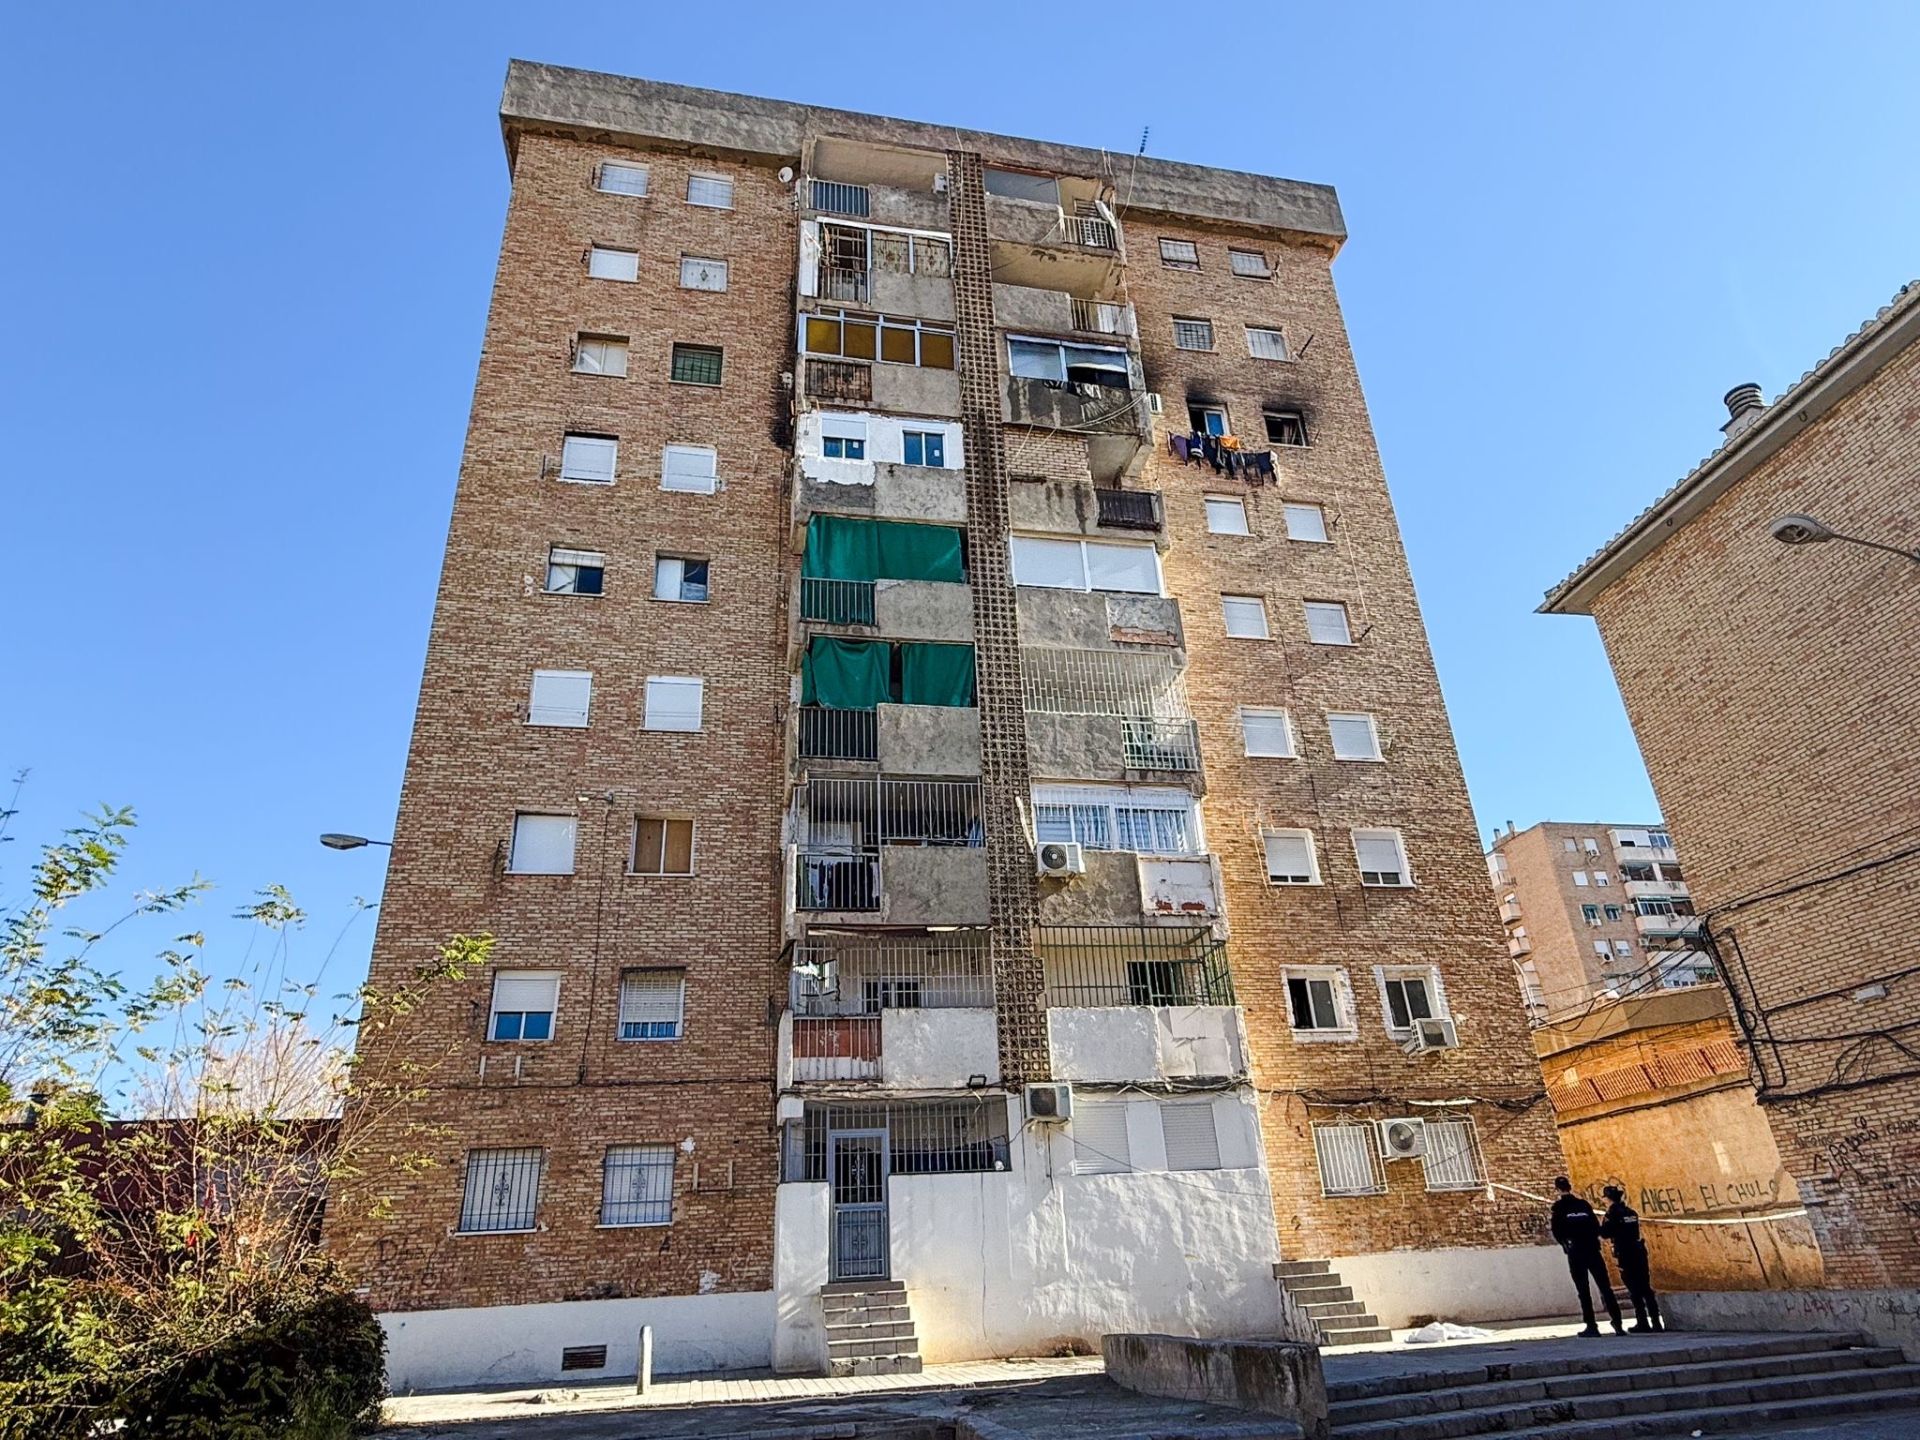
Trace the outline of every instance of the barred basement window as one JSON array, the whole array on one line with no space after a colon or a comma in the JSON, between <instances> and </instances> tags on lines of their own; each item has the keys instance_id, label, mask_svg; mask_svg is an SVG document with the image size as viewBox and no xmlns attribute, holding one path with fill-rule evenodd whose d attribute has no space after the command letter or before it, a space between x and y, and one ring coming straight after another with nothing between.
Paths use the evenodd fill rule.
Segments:
<instances>
[{"instance_id":1,"label":"barred basement window","mask_svg":"<svg viewBox=\"0 0 1920 1440\"><path fill-rule=\"evenodd\" d=\"M723 351L721 347L677 343L672 346L670 379L674 382L712 386L718 386L722 383Z\"/></svg>"},{"instance_id":2,"label":"barred basement window","mask_svg":"<svg viewBox=\"0 0 1920 1440\"><path fill-rule=\"evenodd\" d=\"M533 1230L544 1151L537 1147L473 1150L468 1153L458 1230L462 1233L480 1233Z\"/></svg>"},{"instance_id":3,"label":"barred basement window","mask_svg":"<svg viewBox=\"0 0 1920 1440\"><path fill-rule=\"evenodd\" d=\"M623 1041L675 1040L681 1037L684 1018L685 971L676 969L628 970L622 974L619 998L619 1039Z\"/></svg>"},{"instance_id":4,"label":"barred basement window","mask_svg":"<svg viewBox=\"0 0 1920 1440\"><path fill-rule=\"evenodd\" d=\"M1343 1124L1313 1125L1313 1136L1323 1192L1327 1196L1354 1196L1386 1193L1387 1187L1374 1125L1368 1124Z\"/></svg>"},{"instance_id":5,"label":"barred basement window","mask_svg":"<svg viewBox=\"0 0 1920 1440\"><path fill-rule=\"evenodd\" d=\"M672 1192L676 1151L672 1145L626 1145L609 1147L603 1161L603 1198L599 1224L605 1226L670 1225L672 1218Z\"/></svg>"}]
</instances>

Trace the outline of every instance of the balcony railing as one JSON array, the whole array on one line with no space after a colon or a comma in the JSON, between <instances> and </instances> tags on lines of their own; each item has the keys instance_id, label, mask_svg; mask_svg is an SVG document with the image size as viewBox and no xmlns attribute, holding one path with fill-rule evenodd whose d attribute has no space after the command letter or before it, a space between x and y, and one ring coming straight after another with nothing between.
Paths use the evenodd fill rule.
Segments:
<instances>
[{"instance_id":1,"label":"balcony railing","mask_svg":"<svg viewBox=\"0 0 1920 1440\"><path fill-rule=\"evenodd\" d=\"M1124 764L1133 769L1190 772L1200 770L1197 723L1191 720L1126 717L1123 721Z\"/></svg>"},{"instance_id":2,"label":"balcony railing","mask_svg":"<svg viewBox=\"0 0 1920 1440\"><path fill-rule=\"evenodd\" d=\"M882 1038L879 1015L806 1017L795 1014L792 1021L792 1078L798 1082L880 1078Z\"/></svg>"},{"instance_id":3,"label":"balcony railing","mask_svg":"<svg viewBox=\"0 0 1920 1440\"><path fill-rule=\"evenodd\" d=\"M1023 696L1026 709L1033 712L1179 720L1192 719L1183 677L1170 656L1156 652L1034 646L1023 650Z\"/></svg>"},{"instance_id":4,"label":"balcony railing","mask_svg":"<svg viewBox=\"0 0 1920 1440\"><path fill-rule=\"evenodd\" d=\"M1158 530L1162 525L1161 496L1155 491L1096 487L1097 523L1108 527L1144 530Z\"/></svg>"},{"instance_id":5,"label":"balcony railing","mask_svg":"<svg viewBox=\"0 0 1920 1440\"><path fill-rule=\"evenodd\" d=\"M822 299L860 304L868 304L870 292L869 269L831 265L823 260L818 269L818 291Z\"/></svg>"},{"instance_id":6,"label":"balcony railing","mask_svg":"<svg viewBox=\"0 0 1920 1440\"><path fill-rule=\"evenodd\" d=\"M814 179L811 182L811 204L814 211L865 218L870 214L870 192L868 186Z\"/></svg>"},{"instance_id":7,"label":"balcony railing","mask_svg":"<svg viewBox=\"0 0 1920 1440\"><path fill-rule=\"evenodd\" d=\"M837 360L808 358L806 371L807 391L810 398L838 401L872 402L872 366Z\"/></svg>"},{"instance_id":8,"label":"balcony railing","mask_svg":"<svg viewBox=\"0 0 1920 1440\"><path fill-rule=\"evenodd\" d=\"M867 851L876 846L913 845L975 847L983 844L980 782L831 776L814 778L797 787L794 811L795 840L804 852Z\"/></svg>"},{"instance_id":9,"label":"balcony railing","mask_svg":"<svg viewBox=\"0 0 1920 1440\"><path fill-rule=\"evenodd\" d=\"M796 909L803 911L877 912L880 905L880 857L877 848L857 849L849 847L801 846L796 863Z\"/></svg>"},{"instance_id":10,"label":"balcony railing","mask_svg":"<svg viewBox=\"0 0 1920 1440\"><path fill-rule=\"evenodd\" d=\"M877 759L877 710L838 709L818 706L803 706L798 711L798 757L803 760L873 761Z\"/></svg>"},{"instance_id":11,"label":"balcony railing","mask_svg":"<svg viewBox=\"0 0 1920 1440\"><path fill-rule=\"evenodd\" d=\"M1066 235L1070 243L1089 248L1110 251L1118 250L1116 234L1113 226L1103 218L1095 216L1068 215L1062 217Z\"/></svg>"},{"instance_id":12,"label":"balcony railing","mask_svg":"<svg viewBox=\"0 0 1920 1440\"><path fill-rule=\"evenodd\" d=\"M875 622L874 602L875 582L809 577L802 577L801 582L801 614L803 620L822 624L872 626Z\"/></svg>"},{"instance_id":13,"label":"balcony railing","mask_svg":"<svg viewBox=\"0 0 1920 1440\"><path fill-rule=\"evenodd\" d=\"M1130 333L1126 320L1125 307L1117 303L1069 297L1071 314L1071 328L1078 331L1111 335L1124 335Z\"/></svg>"},{"instance_id":14,"label":"balcony railing","mask_svg":"<svg viewBox=\"0 0 1920 1440\"><path fill-rule=\"evenodd\" d=\"M1046 1004L1051 1007L1231 1005L1235 1003L1224 942L1204 928L1049 926L1036 931L1036 950L1044 968Z\"/></svg>"},{"instance_id":15,"label":"balcony railing","mask_svg":"<svg viewBox=\"0 0 1920 1440\"><path fill-rule=\"evenodd\" d=\"M975 935L961 933L909 940L873 942L802 942L794 947L789 1000L795 1016L866 1015L889 1009L991 1008L994 1002L990 961L984 940Z\"/></svg>"}]
</instances>

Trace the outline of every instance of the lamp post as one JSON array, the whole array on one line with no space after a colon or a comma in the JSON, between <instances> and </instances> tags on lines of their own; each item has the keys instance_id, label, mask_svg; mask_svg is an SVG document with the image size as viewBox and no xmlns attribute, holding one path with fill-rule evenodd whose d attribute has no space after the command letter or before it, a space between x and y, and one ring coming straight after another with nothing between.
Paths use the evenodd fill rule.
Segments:
<instances>
[{"instance_id":1,"label":"lamp post","mask_svg":"<svg viewBox=\"0 0 1920 1440\"><path fill-rule=\"evenodd\" d=\"M319 836L320 843L327 848L339 851L345 851L370 846L380 846L391 848L392 842L372 839L362 836L332 832L328 832Z\"/></svg>"},{"instance_id":2,"label":"lamp post","mask_svg":"<svg viewBox=\"0 0 1920 1440\"><path fill-rule=\"evenodd\" d=\"M1920 549L1910 550L1886 543L1840 533L1813 516L1798 513L1779 516L1768 526L1771 536L1782 544L1793 546L1826 542L1836 540L1896 555L1920 565Z\"/></svg>"}]
</instances>

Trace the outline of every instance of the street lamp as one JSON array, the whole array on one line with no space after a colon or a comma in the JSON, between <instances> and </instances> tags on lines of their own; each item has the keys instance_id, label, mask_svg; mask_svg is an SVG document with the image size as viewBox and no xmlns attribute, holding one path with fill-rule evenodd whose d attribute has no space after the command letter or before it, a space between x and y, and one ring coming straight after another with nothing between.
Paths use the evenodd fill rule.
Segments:
<instances>
[{"instance_id":1,"label":"street lamp","mask_svg":"<svg viewBox=\"0 0 1920 1440\"><path fill-rule=\"evenodd\" d=\"M391 848L391 842L371 839L355 835L330 832L320 835L319 840L322 845L334 850L345 851L373 845Z\"/></svg>"},{"instance_id":2,"label":"street lamp","mask_svg":"<svg viewBox=\"0 0 1920 1440\"><path fill-rule=\"evenodd\" d=\"M1840 533L1813 516L1798 513L1779 516L1768 526L1772 537L1783 544L1795 546L1836 540L1897 555L1920 564L1920 550L1908 550L1893 545Z\"/></svg>"}]
</instances>

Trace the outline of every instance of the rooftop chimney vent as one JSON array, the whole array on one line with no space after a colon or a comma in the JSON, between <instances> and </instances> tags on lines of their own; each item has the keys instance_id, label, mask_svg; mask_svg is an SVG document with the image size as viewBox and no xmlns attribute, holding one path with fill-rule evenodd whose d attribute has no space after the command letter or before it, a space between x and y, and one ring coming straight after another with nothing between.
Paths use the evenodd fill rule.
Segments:
<instances>
[{"instance_id":1,"label":"rooftop chimney vent","mask_svg":"<svg viewBox=\"0 0 1920 1440\"><path fill-rule=\"evenodd\" d=\"M1722 427L1724 433L1730 440L1757 420L1766 408L1761 388L1757 383L1747 382L1734 387L1723 397L1729 413L1729 419Z\"/></svg>"}]
</instances>

